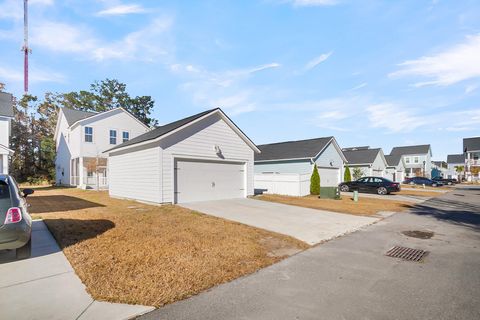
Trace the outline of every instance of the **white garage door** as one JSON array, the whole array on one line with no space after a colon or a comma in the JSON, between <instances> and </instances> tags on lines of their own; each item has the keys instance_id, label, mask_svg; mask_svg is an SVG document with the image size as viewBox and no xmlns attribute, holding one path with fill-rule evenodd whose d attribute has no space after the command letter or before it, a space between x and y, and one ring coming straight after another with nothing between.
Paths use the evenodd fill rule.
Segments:
<instances>
[{"instance_id":1,"label":"white garage door","mask_svg":"<svg viewBox=\"0 0 480 320\"><path fill-rule=\"evenodd\" d=\"M320 184L321 186L330 187L336 187L340 183L339 178L339 170L341 169L333 168L318 168L321 183Z\"/></svg>"},{"instance_id":2,"label":"white garage door","mask_svg":"<svg viewBox=\"0 0 480 320\"><path fill-rule=\"evenodd\" d=\"M180 203L198 201L216 200L234 198L241 198L245 196L245 165L242 163L220 162L197 160L179 160L175 160L175 202Z\"/></svg>"}]
</instances>

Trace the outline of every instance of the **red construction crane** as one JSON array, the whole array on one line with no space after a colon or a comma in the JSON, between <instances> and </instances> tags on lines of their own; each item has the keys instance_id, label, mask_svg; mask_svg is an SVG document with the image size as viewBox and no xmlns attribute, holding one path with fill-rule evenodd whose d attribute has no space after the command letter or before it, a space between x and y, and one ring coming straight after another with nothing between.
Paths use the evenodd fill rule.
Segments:
<instances>
[{"instance_id":1,"label":"red construction crane","mask_svg":"<svg viewBox=\"0 0 480 320\"><path fill-rule=\"evenodd\" d=\"M22 48L22 50L24 53L24 89L25 93L28 93L28 56L31 52L31 50L28 45L28 0L24 0L24 44Z\"/></svg>"}]
</instances>

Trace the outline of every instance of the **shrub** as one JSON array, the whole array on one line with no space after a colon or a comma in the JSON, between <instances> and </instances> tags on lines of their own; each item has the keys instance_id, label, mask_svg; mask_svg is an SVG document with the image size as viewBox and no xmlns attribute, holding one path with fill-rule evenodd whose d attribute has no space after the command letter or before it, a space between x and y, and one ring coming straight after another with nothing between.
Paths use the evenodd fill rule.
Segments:
<instances>
[{"instance_id":1,"label":"shrub","mask_svg":"<svg viewBox=\"0 0 480 320\"><path fill-rule=\"evenodd\" d=\"M353 178L356 180L360 179L363 175L363 171L359 168L354 168L353 171Z\"/></svg>"},{"instance_id":2,"label":"shrub","mask_svg":"<svg viewBox=\"0 0 480 320\"><path fill-rule=\"evenodd\" d=\"M313 170L310 181L310 194L313 195L320 195L320 176L317 167L315 163Z\"/></svg>"},{"instance_id":3,"label":"shrub","mask_svg":"<svg viewBox=\"0 0 480 320\"><path fill-rule=\"evenodd\" d=\"M351 174L350 170L348 166L345 167L344 178L344 182L350 182L351 180Z\"/></svg>"}]
</instances>

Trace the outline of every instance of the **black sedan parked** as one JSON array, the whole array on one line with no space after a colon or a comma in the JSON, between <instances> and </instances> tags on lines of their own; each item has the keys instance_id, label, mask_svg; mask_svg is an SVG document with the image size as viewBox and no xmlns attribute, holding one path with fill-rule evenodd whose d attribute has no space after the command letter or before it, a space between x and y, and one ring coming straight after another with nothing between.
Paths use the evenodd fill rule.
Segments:
<instances>
[{"instance_id":1,"label":"black sedan parked","mask_svg":"<svg viewBox=\"0 0 480 320\"><path fill-rule=\"evenodd\" d=\"M339 185L340 191L346 192L351 191L366 192L374 192L380 195L384 195L388 194L392 192L400 191L400 184L384 178L378 177L364 177L354 181L348 182L344 182Z\"/></svg>"},{"instance_id":2,"label":"black sedan parked","mask_svg":"<svg viewBox=\"0 0 480 320\"><path fill-rule=\"evenodd\" d=\"M455 179L452 179L440 177L435 177L431 179L434 181L439 182L449 185L453 185L459 182Z\"/></svg>"},{"instance_id":3,"label":"black sedan parked","mask_svg":"<svg viewBox=\"0 0 480 320\"><path fill-rule=\"evenodd\" d=\"M435 181L427 178L425 177L414 177L410 178L406 178L405 181L403 181L404 184L417 185L422 185L436 187L441 186L445 183L439 181Z\"/></svg>"}]
</instances>

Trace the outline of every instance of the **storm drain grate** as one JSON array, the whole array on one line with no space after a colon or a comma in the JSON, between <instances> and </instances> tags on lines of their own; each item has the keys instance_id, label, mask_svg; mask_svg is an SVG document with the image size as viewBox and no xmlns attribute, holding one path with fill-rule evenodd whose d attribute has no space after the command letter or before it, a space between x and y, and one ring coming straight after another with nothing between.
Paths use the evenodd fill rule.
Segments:
<instances>
[{"instance_id":1,"label":"storm drain grate","mask_svg":"<svg viewBox=\"0 0 480 320\"><path fill-rule=\"evenodd\" d=\"M429 252L423 250L404 247L396 246L394 246L394 247L387 251L386 255L390 257L400 258L406 260L410 261L419 262L423 260L423 258L427 256Z\"/></svg>"}]
</instances>

